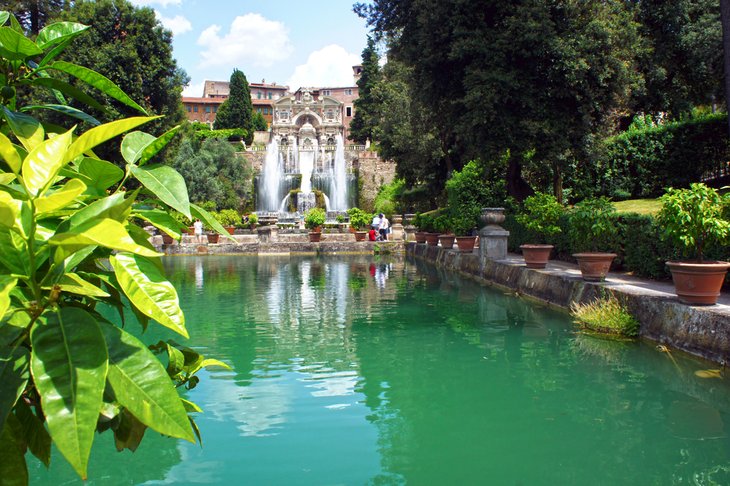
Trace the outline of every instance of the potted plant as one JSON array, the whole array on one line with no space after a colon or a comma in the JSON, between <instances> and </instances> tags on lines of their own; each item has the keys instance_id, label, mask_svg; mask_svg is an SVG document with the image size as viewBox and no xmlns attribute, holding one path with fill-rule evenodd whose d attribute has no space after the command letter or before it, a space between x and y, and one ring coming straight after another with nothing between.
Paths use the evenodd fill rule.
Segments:
<instances>
[{"instance_id":1,"label":"potted plant","mask_svg":"<svg viewBox=\"0 0 730 486\"><path fill-rule=\"evenodd\" d=\"M452 249L455 241L455 235L451 231L451 221L449 217L446 213L442 213L434 218L434 229L438 236L438 240L444 249Z\"/></svg>"},{"instance_id":2,"label":"potted plant","mask_svg":"<svg viewBox=\"0 0 730 486\"><path fill-rule=\"evenodd\" d=\"M258 223L258 217L256 213L251 213L248 217L248 222L247 222L249 229L254 230L255 230Z\"/></svg>"},{"instance_id":3,"label":"potted plant","mask_svg":"<svg viewBox=\"0 0 730 486\"><path fill-rule=\"evenodd\" d=\"M553 195L539 192L524 199L523 211L516 215L517 222L524 226L534 239L535 243L520 245L527 268L545 269L554 245L546 244L549 238L561 232L559 221L564 211L563 205Z\"/></svg>"},{"instance_id":4,"label":"potted plant","mask_svg":"<svg viewBox=\"0 0 730 486\"><path fill-rule=\"evenodd\" d=\"M413 224L417 229L414 234L415 239L416 243L422 244L426 242L426 233L425 229L426 221L431 216L421 213L417 213L413 219Z\"/></svg>"},{"instance_id":5,"label":"potted plant","mask_svg":"<svg viewBox=\"0 0 730 486\"><path fill-rule=\"evenodd\" d=\"M351 227L355 229L355 237L356 241L364 241L367 234L367 230L372 220L372 215L356 207L354 207L347 210L349 217Z\"/></svg>"},{"instance_id":6,"label":"potted plant","mask_svg":"<svg viewBox=\"0 0 730 486\"><path fill-rule=\"evenodd\" d=\"M324 223L326 218L326 214L324 209L316 207L306 211L304 218L305 227L310 230L309 237L310 242L319 242L321 239L321 227Z\"/></svg>"},{"instance_id":7,"label":"potted plant","mask_svg":"<svg viewBox=\"0 0 730 486\"><path fill-rule=\"evenodd\" d=\"M605 251L613 244L613 240L618 231L615 216L615 209L607 198L603 197L595 199L587 199L577 204L569 214L569 234L573 248L579 251L571 255L577 260L583 279L587 281L603 281L610 268L612 261L618 254Z\"/></svg>"},{"instance_id":8,"label":"potted plant","mask_svg":"<svg viewBox=\"0 0 730 486\"><path fill-rule=\"evenodd\" d=\"M710 243L724 244L730 240L730 222L724 212L730 205L730 195L722 196L714 189L700 183L694 183L687 189L677 189L671 188L661 197L662 207L657 217L657 221L664 230L664 236L679 245L692 260L679 262L667 262L680 301L689 304L711 305L716 303L730 262L710 261L704 259L704 252Z\"/></svg>"},{"instance_id":9,"label":"potted plant","mask_svg":"<svg viewBox=\"0 0 730 486\"><path fill-rule=\"evenodd\" d=\"M455 240L460 252L470 252L474 249L476 241L476 235L472 234L477 224L478 218L478 212L472 212L472 214L464 213L460 213L451 215L451 227L455 234Z\"/></svg>"},{"instance_id":10,"label":"potted plant","mask_svg":"<svg viewBox=\"0 0 730 486\"><path fill-rule=\"evenodd\" d=\"M227 230L230 235L234 234L236 226L242 225L242 219L239 213L234 209L224 209L220 211L213 213L214 216L219 223Z\"/></svg>"}]
</instances>

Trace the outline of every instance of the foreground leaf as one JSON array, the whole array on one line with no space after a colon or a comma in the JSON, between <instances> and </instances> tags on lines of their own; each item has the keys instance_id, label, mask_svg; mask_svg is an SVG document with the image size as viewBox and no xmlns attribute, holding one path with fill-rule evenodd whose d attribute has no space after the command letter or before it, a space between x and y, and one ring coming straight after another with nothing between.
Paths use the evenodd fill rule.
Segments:
<instances>
[{"instance_id":1,"label":"foreground leaf","mask_svg":"<svg viewBox=\"0 0 730 486\"><path fill-rule=\"evenodd\" d=\"M50 436L44 425L38 417L32 412L30 408L24 401L20 401L17 405L15 409L16 416L22 428L22 437L32 454L44 463L48 467L50 463L51 445L52 441Z\"/></svg>"},{"instance_id":2,"label":"foreground leaf","mask_svg":"<svg viewBox=\"0 0 730 486\"><path fill-rule=\"evenodd\" d=\"M187 189L184 179L176 170L168 166L158 165L156 166L144 167L131 166L131 172L140 182L163 202L184 215L191 220L190 206Z\"/></svg>"},{"instance_id":3,"label":"foreground leaf","mask_svg":"<svg viewBox=\"0 0 730 486\"><path fill-rule=\"evenodd\" d=\"M102 404L102 398L108 366L105 340L95 319L82 309L68 307L50 315L47 322L34 325L31 332L33 350L31 369L34 380L41 397L41 402L51 436L58 449L82 478L86 479L87 465L97 421Z\"/></svg>"},{"instance_id":4,"label":"foreground leaf","mask_svg":"<svg viewBox=\"0 0 730 486\"><path fill-rule=\"evenodd\" d=\"M41 195L54 179L66 161L64 155L71 141L73 128L63 134L59 135L40 144L30 151L28 155L25 159L22 166L22 175L25 185L33 195Z\"/></svg>"},{"instance_id":5,"label":"foreground leaf","mask_svg":"<svg viewBox=\"0 0 730 486\"><path fill-rule=\"evenodd\" d=\"M22 161L17 151L12 143L4 134L0 133L0 154L13 172L17 174L20 172L22 165Z\"/></svg>"},{"instance_id":6,"label":"foreground leaf","mask_svg":"<svg viewBox=\"0 0 730 486\"><path fill-rule=\"evenodd\" d=\"M159 117L132 117L111 122L95 127L85 132L77 138L69 148L66 158L67 161L73 160L78 156L87 152L100 144L136 127Z\"/></svg>"},{"instance_id":7,"label":"foreground leaf","mask_svg":"<svg viewBox=\"0 0 730 486\"><path fill-rule=\"evenodd\" d=\"M59 256L63 259L75 252L89 245L100 246L120 251L125 251L151 257L160 255L156 252L138 244L131 238L122 224L114 220L106 218L99 221L91 221L74 229L70 232L55 235L49 240L50 244L59 247L62 251Z\"/></svg>"},{"instance_id":8,"label":"foreground leaf","mask_svg":"<svg viewBox=\"0 0 730 486\"><path fill-rule=\"evenodd\" d=\"M108 375L108 380L119 403L131 412L139 421L160 433L194 442L194 435L182 402L176 390L162 365L147 347L135 337L119 328L106 324L101 327L107 343L110 365Z\"/></svg>"},{"instance_id":9,"label":"foreground leaf","mask_svg":"<svg viewBox=\"0 0 730 486\"><path fill-rule=\"evenodd\" d=\"M178 296L174 287L165 277L155 264L142 256L120 253L109 258L120 286L125 294L138 310L163 325L187 338L188 334L184 324L184 315L179 306Z\"/></svg>"},{"instance_id":10,"label":"foreground leaf","mask_svg":"<svg viewBox=\"0 0 730 486\"><path fill-rule=\"evenodd\" d=\"M18 139L26 150L30 151L44 140L45 133L39 121L28 115L14 112L4 107L3 112L4 116L8 123L13 133Z\"/></svg>"},{"instance_id":11,"label":"foreground leaf","mask_svg":"<svg viewBox=\"0 0 730 486\"><path fill-rule=\"evenodd\" d=\"M24 389L30 377L29 366L29 352L23 348L15 348L9 355L0 357L0 429L2 429L7 418Z\"/></svg>"},{"instance_id":12,"label":"foreground leaf","mask_svg":"<svg viewBox=\"0 0 730 486\"><path fill-rule=\"evenodd\" d=\"M71 203L86 190L87 186L79 179L71 179L63 186L58 190L52 193L37 199L35 204L37 213L40 214L58 210L67 206Z\"/></svg>"},{"instance_id":13,"label":"foreground leaf","mask_svg":"<svg viewBox=\"0 0 730 486\"><path fill-rule=\"evenodd\" d=\"M0 275L0 320L2 319L9 307L10 303L10 293L15 287L17 283L17 279L6 275ZM0 417L1 420L1 414Z\"/></svg>"},{"instance_id":14,"label":"foreground leaf","mask_svg":"<svg viewBox=\"0 0 730 486\"><path fill-rule=\"evenodd\" d=\"M2 486L28 486L28 473L25 458L21 446L13 434L10 427L6 426L2 430L0 434L0 478Z\"/></svg>"}]
</instances>

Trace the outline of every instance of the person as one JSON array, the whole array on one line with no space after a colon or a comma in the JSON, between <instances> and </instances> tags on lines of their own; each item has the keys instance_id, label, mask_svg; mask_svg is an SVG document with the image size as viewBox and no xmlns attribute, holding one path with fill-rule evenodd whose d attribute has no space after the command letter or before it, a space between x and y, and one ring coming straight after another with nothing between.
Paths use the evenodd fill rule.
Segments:
<instances>
[{"instance_id":1,"label":"person","mask_svg":"<svg viewBox=\"0 0 730 486\"><path fill-rule=\"evenodd\" d=\"M379 231L381 220L382 214L378 215L375 215L372 221L371 226L371 227L377 231Z\"/></svg>"},{"instance_id":2,"label":"person","mask_svg":"<svg viewBox=\"0 0 730 486\"><path fill-rule=\"evenodd\" d=\"M200 219L196 219L193 225L194 231L194 235L199 243L202 239L203 229L203 225Z\"/></svg>"},{"instance_id":3,"label":"person","mask_svg":"<svg viewBox=\"0 0 730 486\"><path fill-rule=\"evenodd\" d=\"M388 239L388 235L390 227L389 224L389 220L382 213L378 216L380 216L380 222L379 231L381 236L381 240L383 241L387 241Z\"/></svg>"},{"instance_id":4,"label":"person","mask_svg":"<svg viewBox=\"0 0 730 486\"><path fill-rule=\"evenodd\" d=\"M377 237L377 233L376 229L371 227L370 232L369 230L368 235L369 241L376 241Z\"/></svg>"}]
</instances>

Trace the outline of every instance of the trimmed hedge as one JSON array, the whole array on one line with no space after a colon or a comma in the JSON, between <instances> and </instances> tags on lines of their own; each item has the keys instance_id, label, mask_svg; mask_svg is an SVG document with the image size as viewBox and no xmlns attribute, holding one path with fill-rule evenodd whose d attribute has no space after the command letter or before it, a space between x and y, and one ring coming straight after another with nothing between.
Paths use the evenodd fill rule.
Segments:
<instances>
[{"instance_id":1,"label":"trimmed hedge","mask_svg":"<svg viewBox=\"0 0 730 486\"><path fill-rule=\"evenodd\" d=\"M608 138L598 147L596 159L578 170L575 196L579 198L591 196L604 195L616 200L636 198L649 198L661 196L667 187L682 188L700 180L702 175L730 161L730 141L727 134L727 114L715 114L699 118L630 130L617 136Z\"/></svg>"}]
</instances>

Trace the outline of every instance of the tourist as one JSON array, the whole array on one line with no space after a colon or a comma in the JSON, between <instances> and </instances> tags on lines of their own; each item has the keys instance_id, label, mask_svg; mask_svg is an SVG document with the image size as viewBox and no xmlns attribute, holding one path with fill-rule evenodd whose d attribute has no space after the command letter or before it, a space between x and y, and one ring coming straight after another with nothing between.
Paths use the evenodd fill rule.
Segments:
<instances>
[{"instance_id":1,"label":"tourist","mask_svg":"<svg viewBox=\"0 0 730 486\"><path fill-rule=\"evenodd\" d=\"M203 225L200 219L196 219L193 225L194 230L194 234L198 243L200 243L202 240L203 229Z\"/></svg>"},{"instance_id":2,"label":"tourist","mask_svg":"<svg viewBox=\"0 0 730 486\"><path fill-rule=\"evenodd\" d=\"M370 232L369 230L368 235L369 241L376 241L378 236L378 234L375 228L373 227L371 227Z\"/></svg>"},{"instance_id":3,"label":"tourist","mask_svg":"<svg viewBox=\"0 0 730 486\"><path fill-rule=\"evenodd\" d=\"M390 231L389 221L382 213L379 215L380 219L379 231L381 236L381 240L386 241L388 240L388 234Z\"/></svg>"},{"instance_id":4,"label":"tourist","mask_svg":"<svg viewBox=\"0 0 730 486\"><path fill-rule=\"evenodd\" d=\"M381 222L382 214L382 213L379 215L375 215L372 221L371 226L371 227L377 231L379 231Z\"/></svg>"}]
</instances>

